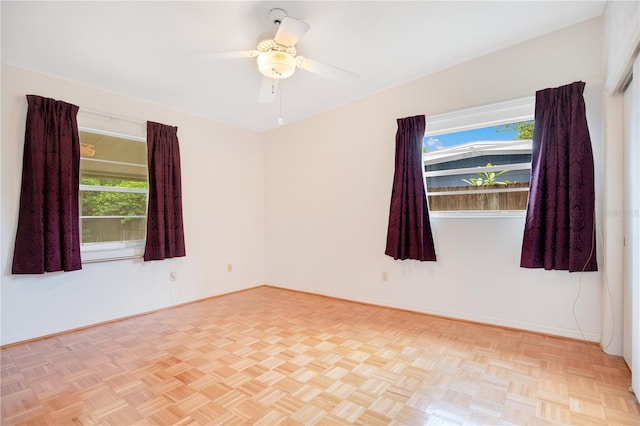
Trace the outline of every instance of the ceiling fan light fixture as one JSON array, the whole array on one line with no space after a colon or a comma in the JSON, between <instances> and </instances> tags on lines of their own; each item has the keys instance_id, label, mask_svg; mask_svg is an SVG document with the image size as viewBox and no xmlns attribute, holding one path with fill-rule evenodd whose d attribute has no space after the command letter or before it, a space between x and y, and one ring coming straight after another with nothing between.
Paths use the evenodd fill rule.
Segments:
<instances>
[{"instance_id":1,"label":"ceiling fan light fixture","mask_svg":"<svg viewBox=\"0 0 640 426\"><path fill-rule=\"evenodd\" d=\"M281 79L289 77L294 74L296 67L296 61L294 57L288 53L276 50L269 51L260 53L257 59L258 68L262 75L266 77Z\"/></svg>"}]
</instances>

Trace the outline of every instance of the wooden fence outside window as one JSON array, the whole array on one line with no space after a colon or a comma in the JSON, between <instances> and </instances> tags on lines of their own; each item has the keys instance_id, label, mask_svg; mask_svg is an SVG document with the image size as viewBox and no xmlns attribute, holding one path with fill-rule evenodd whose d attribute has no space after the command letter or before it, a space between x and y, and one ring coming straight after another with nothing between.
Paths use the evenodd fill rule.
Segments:
<instances>
[{"instance_id":1,"label":"wooden fence outside window","mask_svg":"<svg viewBox=\"0 0 640 426\"><path fill-rule=\"evenodd\" d=\"M497 210L503 211L510 210L526 210L527 205L529 182L502 185L480 186L465 185L464 186L428 188L427 192L430 211L470 211L474 210L478 211Z\"/></svg>"}]
</instances>

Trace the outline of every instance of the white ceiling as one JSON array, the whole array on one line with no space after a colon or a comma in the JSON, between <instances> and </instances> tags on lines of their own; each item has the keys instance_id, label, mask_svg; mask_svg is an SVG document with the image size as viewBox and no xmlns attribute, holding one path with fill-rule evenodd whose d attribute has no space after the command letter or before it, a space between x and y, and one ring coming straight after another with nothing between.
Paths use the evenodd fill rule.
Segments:
<instances>
[{"instance_id":1,"label":"white ceiling","mask_svg":"<svg viewBox=\"0 0 640 426\"><path fill-rule=\"evenodd\" d=\"M284 8L290 16L307 22L312 27L296 46L299 54L360 74L359 80L346 82L329 80L299 69L291 78L281 81L282 115L287 124L391 87L602 14L606 1L541 1L537 2L503 1L496 2L374 1L340 2L336 1L130 2L10 2L2 0L1 5L2 62L120 93L258 132L268 131L278 126L279 103L262 104L257 101L261 80L254 59L213 60L203 56L184 55L196 52L218 52L254 49L259 35L275 29L267 16L270 8Z\"/></svg>"}]
</instances>

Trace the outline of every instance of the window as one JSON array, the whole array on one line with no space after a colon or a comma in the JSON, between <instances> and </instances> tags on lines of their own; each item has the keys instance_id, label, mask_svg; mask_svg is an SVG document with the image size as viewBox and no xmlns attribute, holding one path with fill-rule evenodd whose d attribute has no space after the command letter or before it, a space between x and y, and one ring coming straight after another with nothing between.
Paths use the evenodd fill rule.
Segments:
<instances>
[{"instance_id":1,"label":"window","mask_svg":"<svg viewBox=\"0 0 640 426\"><path fill-rule=\"evenodd\" d=\"M526 98L427 118L427 129L424 140L423 156L427 194L430 212L447 215L453 213L493 215L526 210L530 177L534 98Z\"/></svg>"},{"instance_id":2,"label":"window","mask_svg":"<svg viewBox=\"0 0 640 426\"><path fill-rule=\"evenodd\" d=\"M80 172L80 233L82 258L83 262L101 260L132 257L142 255L145 241L148 188L146 139L142 137L129 136L81 127L79 132L81 149Z\"/></svg>"}]
</instances>

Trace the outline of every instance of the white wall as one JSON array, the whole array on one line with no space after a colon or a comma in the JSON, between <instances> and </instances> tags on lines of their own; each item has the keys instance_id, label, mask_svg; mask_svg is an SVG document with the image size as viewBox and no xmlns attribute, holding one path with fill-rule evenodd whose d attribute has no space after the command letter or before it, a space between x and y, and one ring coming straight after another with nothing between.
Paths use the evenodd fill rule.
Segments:
<instances>
[{"instance_id":1,"label":"white wall","mask_svg":"<svg viewBox=\"0 0 640 426\"><path fill-rule=\"evenodd\" d=\"M624 142L624 116L623 95L604 96L605 109L604 124L605 139L604 168L605 172L603 208L604 213L599 219L599 237L602 237L601 243L604 247L605 258L602 265L605 271L605 276L602 295L602 345L606 353L621 355L623 348L623 259L623 242L624 204L623 191L625 186L621 184L624 178L624 154L623 150Z\"/></svg>"},{"instance_id":2,"label":"white wall","mask_svg":"<svg viewBox=\"0 0 640 426\"><path fill-rule=\"evenodd\" d=\"M433 75L385 91L265 135L265 237L267 282L274 285L401 308L597 341L601 335L601 301L603 272L583 274L518 268L524 218L460 219L432 218L438 262L396 261L384 255L389 204L393 172L396 119L419 114L431 115L533 95L537 90L582 80L586 82L585 99L596 164L597 217L602 218L603 130L603 100L602 19L598 18L477 59ZM381 282L382 271L389 272L389 282ZM577 324L572 309L577 296L575 309Z\"/></svg>"},{"instance_id":3,"label":"white wall","mask_svg":"<svg viewBox=\"0 0 640 426\"><path fill-rule=\"evenodd\" d=\"M261 135L109 92L16 68L2 64L1 215L1 345L164 307L261 284L264 277L264 262L263 139ZM146 263L142 259L85 264L82 271L63 273L49 273L42 276L12 276L10 272L16 230L26 111L26 94L34 94L59 99L85 108L143 121L150 120L177 126L181 150L184 222L187 257ZM176 282L170 282L169 275L173 267L179 276ZM233 273L226 272L226 263L233 263Z\"/></svg>"}]
</instances>

